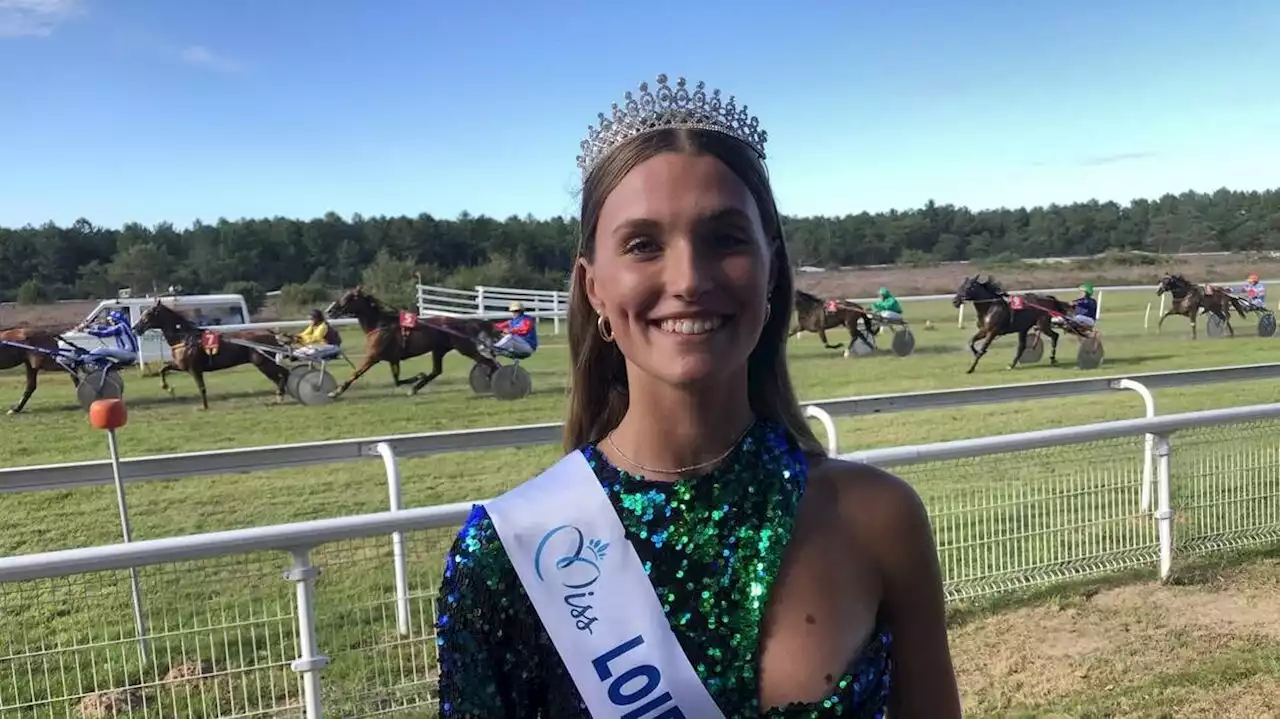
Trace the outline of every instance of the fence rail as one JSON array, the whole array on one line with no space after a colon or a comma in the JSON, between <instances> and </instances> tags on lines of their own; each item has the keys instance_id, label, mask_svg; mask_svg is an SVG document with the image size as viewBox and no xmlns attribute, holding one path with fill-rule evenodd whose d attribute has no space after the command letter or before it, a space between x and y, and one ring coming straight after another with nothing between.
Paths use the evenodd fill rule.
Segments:
<instances>
[{"instance_id":1,"label":"fence rail","mask_svg":"<svg viewBox=\"0 0 1280 719\"><path fill-rule=\"evenodd\" d=\"M435 599L443 555L472 504L465 503L0 558L0 713L14 717L65 715L106 704L144 716L279 716L283 714L369 716L436 705ZM890 468L915 486L929 510L950 601L1124 569L1149 567L1165 579L1180 556L1280 540L1280 403L1206 411L847 454L842 457ZM146 588L147 634L132 629L123 570L138 570ZM1157 501L1152 514L1139 507L1145 435L1155 435Z\"/></svg>"},{"instance_id":2,"label":"fence rail","mask_svg":"<svg viewBox=\"0 0 1280 719\"><path fill-rule=\"evenodd\" d=\"M517 426L411 434L192 452L129 458L122 461L122 477L127 483L189 476L229 474L378 458L377 445L386 442L398 456L420 456L450 452L475 451L559 442L563 424L548 423ZM830 418L1047 399L1117 391L1137 391L1143 398L1147 415L1156 413L1149 389L1280 378L1280 363L1258 364L968 388L828 399L802 403L827 425ZM114 481L109 461L95 460L0 469L0 492L16 492L109 484ZM835 427L827 426L832 445Z\"/></svg>"}]
</instances>

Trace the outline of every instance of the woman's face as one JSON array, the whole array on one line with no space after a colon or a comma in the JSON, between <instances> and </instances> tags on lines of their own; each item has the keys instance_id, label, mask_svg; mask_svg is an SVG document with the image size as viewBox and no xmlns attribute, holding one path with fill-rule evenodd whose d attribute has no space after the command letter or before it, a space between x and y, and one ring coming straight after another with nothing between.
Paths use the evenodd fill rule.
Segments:
<instances>
[{"instance_id":1,"label":"woman's face","mask_svg":"<svg viewBox=\"0 0 1280 719\"><path fill-rule=\"evenodd\" d=\"M744 183L715 156L665 153L649 159L632 169L609 195L601 208L596 233L594 262L584 262L586 294L596 311L608 320L616 342L631 367L669 385L690 385L715 377L724 378L743 368L761 333L772 276L770 242L765 234L757 205Z\"/></svg>"}]
</instances>

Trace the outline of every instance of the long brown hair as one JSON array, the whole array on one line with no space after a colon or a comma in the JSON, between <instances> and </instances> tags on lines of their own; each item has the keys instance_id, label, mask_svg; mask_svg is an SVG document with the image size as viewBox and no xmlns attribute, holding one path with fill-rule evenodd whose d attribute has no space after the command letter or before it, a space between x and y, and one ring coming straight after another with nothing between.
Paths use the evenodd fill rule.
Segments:
<instances>
[{"instance_id":1,"label":"long brown hair","mask_svg":"<svg viewBox=\"0 0 1280 719\"><path fill-rule=\"evenodd\" d=\"M669 128L636 135L612 151L587 175L582 190L579 256L594 262L599 215L606 198L628 172L644 161L664 152L709 155L719 159L745 184L757 204L766 235L773 244L774 282L770 291L770 313L757 342L748 359L749 404L757 417L781 423L803 451L822 454L824 450L801 412L786 363L786 344L793 304L793 280L780 218L764 165L747 145L729 136L713 131ZM605 341L599 333L597 316L586 295L584 268L575 262L571 283L568 313L568 338L572 363L568 413L563 436L564 450L570 451L601 437L618 425L630 405L624 358L615 344Z\"/></svg>"}]
</instances>

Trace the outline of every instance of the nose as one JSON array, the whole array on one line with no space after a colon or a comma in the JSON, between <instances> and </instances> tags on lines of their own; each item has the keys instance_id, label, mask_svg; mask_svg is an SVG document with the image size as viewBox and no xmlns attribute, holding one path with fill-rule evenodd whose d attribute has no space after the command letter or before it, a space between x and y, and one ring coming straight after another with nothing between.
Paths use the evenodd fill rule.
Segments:
<instances>
[{"instance_id":1,"label":"nose","mask_svg":"<svg viewBox=\"0 0 1280 719\"><path fill-rule=\"evenodd\" d=\"M699 252L694 242L682 240L671 244L666 252L665 273L665 281L669 293L687 301L695 301L714 286L714 265L707 253Z\"/></svg>"}]
</instances>

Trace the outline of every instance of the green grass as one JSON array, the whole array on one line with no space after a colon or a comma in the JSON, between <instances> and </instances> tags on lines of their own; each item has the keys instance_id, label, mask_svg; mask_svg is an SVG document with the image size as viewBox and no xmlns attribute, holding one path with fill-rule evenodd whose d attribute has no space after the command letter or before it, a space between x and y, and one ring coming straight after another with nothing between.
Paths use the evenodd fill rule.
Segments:
<instances>
[{"instance_id":1,"label":"green grass","mask_svg":"<svg viewBox=\"0 0 1280 719\"><path fill-rule=\"evenodd\" d=\"M543 323L544 348L524 365L534 374L534 395L507 404L472 394L466 382L470 363L456 354L446 358L445 373L416 398L390 388L386 366L376 367L338 401L323 407L270 406L271 386L252 369L208 374L211 410L201 413L190 378L173 376L177 399L160 392L158 378L127 376L131 423L119 433L125 456L291 442L557 421L563 412L567 347ZM1280 339L1257 338L1251 322L1237 321L1237 339L1209 339L1201 322L1200 340L1190 342L1185 320L1170 318L1162 335L1143 331L1143 313L1153 294L1112 292L1104 297L1103 330L1108 359L1101 369L1085 373L1074 368L1075 340L1063 338L1057 369L1046 362L1006 372L1016 339L1000 337L974 375L965 375L972 318L959 330L954 309L946 302L911 303L906 306L918 340L915 355L843 359L809 334L791 342L789 357L801 398L807 400L885 393L1280 361ZM59 661L84 668L112 661L131 681L158 680L172 667L197 656L214 660L215 668L288 662L291 587L279 577L285 558L274 555L212 563L144 569L153 632L173 631L149 666L140 668L129 644L55 652ZM371 461L240 475L133 484L127 488L135 538L141 539L385 510L388 497L380 463ZM392 695L361 696L357 688L401 682L369 679L370 672L422 674L430 661L430 647L421 641L395 642L391 638L389 542L379 538L322 549L321 644L335 660L324 675L347 708L395 705ZM1141 416L1143 404L1130 392L1044 401L838 419L842 451L969 437ZM71 647L131 633L126 574L0 588L0 654L18 647ZM1014 457L904 469L903 473L935 507L944 508L964 494L993 501L1029 484L1051 494L1053 480L1109 463L1119 468L1110 485L1094 487L1095 501L1132 501L1132 442L1092 451L1054 450ZM99 488L0 496L0 555L118 542L113 490ZM454 454L402 461L405 506L414 507L492 496L526 479L559 456L556 446ZM22 416L1 418L0 467L105 458L106 442L75 404L69 381L47 381ZM1280 385L1266 381L1155 391L1161 413L1280 401ZM409 540L417 629L429 629L429 592L439 578L439 562L450 532L421 533ZM219 679L207 695L223 698L222 712L251 684L266 695L284 698L291 677L287 667ZM1147 538L1151 527L1120 524L1094 527L1072 540L1062 531L1028 551L1045 554L1078 550L1081 536ZM1183 473L1192 474L1222 444L1210 431L1189 443L1201 449L1174 454ZM967 557L955 548L954 572L977 574L999 572L1001 557ZM163 713L215 717L218 708L184 705L190 695L167 690L173 701ZM986 516L1002 533L1036 517L1008 508ZM73 690L42 686L42 668L18 682L38 695L70 695ZM0 402L17 398L21 377L0 372ZM938 523L945 556L955 528ZM1245 478L1254 486L1269 480L1254 467ZM0 698L5 697L8 670L0 660ZM429 365L420 358L404 365L405 375ZM1087 514L1090 505L1072 504L1069 513ZM346 346L358 349L359 338L347 332ZM222 622L249 624L233 629L215 629ZM65 679L71 672L64 666L52 673ZM198 635L214 644L196 647ZM350 369L334 367L340 380Z\"/></svg>"}]
</instances>

